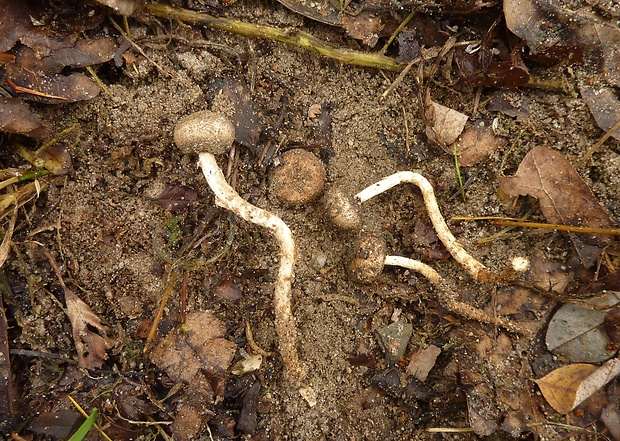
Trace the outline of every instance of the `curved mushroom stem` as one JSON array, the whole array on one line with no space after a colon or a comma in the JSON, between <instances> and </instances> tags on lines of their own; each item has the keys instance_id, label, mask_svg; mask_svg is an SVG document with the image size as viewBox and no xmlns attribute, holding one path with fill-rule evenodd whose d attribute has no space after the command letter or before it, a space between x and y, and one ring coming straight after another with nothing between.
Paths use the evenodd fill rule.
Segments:
<instances>
[{"instance_id":1,"label":"curved mushroom stem","mask_svg":"<svg viewBox=\"0 0 620 441\"><path fill-rule=\"evenodd\" d=\"M517 258L513 260L503 273L495 273L469 254L451 233L439 209L432 186L429 181L420 174L408 171L404 171L393 174L370 186L356 194L355 198L361 203L404 182L408 182L414 184L420 188L430 219L439 238L453 257L475 280L489 283L508 282L526 271L530 264L525 258Z\"/></svg>"},{"instance_id":2,"label":"curved mushroom stem","mask_svg":"<svg viewBox=\"0 0 620 441\"><path fill-rule=\"evenodd\" d=\"M431 267L417 260L399 256L388 255L385 259L384 265L403 267L419 273L426 277L432 284L437 285L441 282L442 278L438 272Z\"/></svg>"},{"instance_id":3,"label":"curved mushroom stem","mask_svg":"<svg viewBox=\"0 0 620 441\"><path fill-rule=\"evenodd\" d=\"M289 379L294 382L299 382L305 378L306 373L299 361L296 346L297 334L294 317L291 308L291 287L293 276L293 269L295 262L295 245L290 229L281 219L270 212L252 205L243 199L238 194L227 182L213 155L209 153L200 153L198 162L209 185L215 196L215 201L217 205L233 212L245 220L268 229L278 241L280 249L280 264L276 281L274 298L275 312L275 325L279 340L280 349L286 368Z\"/></svg>"}]
</instances>

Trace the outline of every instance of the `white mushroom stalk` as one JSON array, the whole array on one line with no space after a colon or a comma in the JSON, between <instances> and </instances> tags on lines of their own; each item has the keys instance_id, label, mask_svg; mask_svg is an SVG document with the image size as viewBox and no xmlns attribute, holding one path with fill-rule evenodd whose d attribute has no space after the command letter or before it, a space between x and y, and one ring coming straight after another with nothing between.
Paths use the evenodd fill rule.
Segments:
<instances>
[{"instance_id":1,"label":"white mushroom stalk","mask_svg":"<svg viewBox=\"0 0 620 441\"><path fill-rule=\"evenodd\" d=\"M362 233L358 237L351 251L346 268L351 279L359 283L369 283L375 280L383 270L385 265L397 266L409 269L422 274L434 285L438 287L437 294L440 301L446 309L469 319L484 323L500 326L509 331L524 335L532 335L529 330L502 317L492 316L466 303L459 301L456 296L457 289L448 281L444 279L431 267L419 261L399 256L386 255L386 246L384 241L381 237L367 233Z\"/></svg>"},{"instance_id":2,"label":"white mushroom stalk","mask_svg":"<svg viewBox=\"0 0 620 441\"><path fill-rule=\"evenodd\" d=\"M433 285L438 285L442 279L439 273L434 269L428 265L416 260L409 258L398 256L389 255L385 257L384 265L393 266L397 266L405 268L421 274L429 280Z\"/></svg>"},{"instance_id":3,"label":"white mushroom stalk","mask_svg":"<svg viewBox=\"0 0 620 441\"><path fill-rule=\"evenodd\" d=\"M275 237L278 242L280 250L280 263L276 279L274 296L275 324L279 342L280 352L284 361L288 378L296 384L305 378L306 373L299 360L296 348L297 334L291 307L291 287L296 256L295 244L290 229L279 217L244 200L227 182L223 173L217 163L214 155L223 153L231 146L234 139L234 127L230 121L223 116L210 111L200 111L186 117L177 123L174 134L175 143L185 154L198 153L199 157L198 163L211 189L215 195L215 201L217 205L231 211L245 220L268 229Z\"/></svg>"},{"instance_id":4,"label":"white mushroom stalk","mask_svg":"<svg viewBox=\"0 0 620 441\"><path fill-rule=\"evenodd\" d=\"M354 197L360 204L402 183L412 183L420 188L430 219L439 238L456 261L476 280L489 283L506 282L517 277L528 269L530 263L527 259L519 257L513 259L510 264L503 273L496 273L492 271L468 253L452 234L447 225L439 209L432 186L428 180L418 173L407 171L402 171L389 176L357 193Z\"/></svg>"},{"instance_id":5,"label":"white mushroom stalk","mask_svg":"<svg viewBox=\"0 0 620 441\"><path fill-rule=\"evenodd\" d=\"M250 204L242 198L238 194L227 182L213 155L209 153L200 153L198 162L209 185L215 196L216 205L231 211L245 220L268 229L274 236L278 242L280 250L280 262L275 285L274 302L276 331L278 335L280 350L290 378L300 382L306 375L304 368L300 364L296 348L297 334L294 317L291 308L291 285L294 274L295 254L296 254L294 240L290 229L283 220L270 212Z\"/></svg>"}]
</instances>

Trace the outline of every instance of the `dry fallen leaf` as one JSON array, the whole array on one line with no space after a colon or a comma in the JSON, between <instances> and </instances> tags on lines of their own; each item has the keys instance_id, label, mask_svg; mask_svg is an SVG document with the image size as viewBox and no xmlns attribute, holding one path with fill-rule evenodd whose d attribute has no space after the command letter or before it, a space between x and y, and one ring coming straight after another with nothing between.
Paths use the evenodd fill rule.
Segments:
<instances>
[{"instance_id":1,"label":"dry fallen leaf","mask_svg":"<svg viewBox=\"0 0 620 441\"><path fill-rule=\"evenodd\" d=\"M240 144L248 148L256 154L257 151L259 135L263 128L260 116L253 101L252 95L248 87L240 81L229 77L218 77L213 80L209 86L211 92L215 98L211 110L220 112L229 117L235 128L235 141Z\"/></svg>"},{"instance_id":2,"label":"dry fallen leaf","mask_svg":"<svg viewBox=\"0 0 620 441\"><path fill-rule=\"evenodd\" d=\"M14 133L23 134L37 139L41 139L47 136L46 130L43 121L34 113L33 113L28 105L19 99L15 98L0 97L0 131L10 133Z\"/></svg>"},{"instance_id":3,"label":"dry fallen leaf","mask_svg":"<svg viewBox=\"0 0 620 441\"><path fill-rule=\"evenodd\" d=\"M577 61L582 57L598 68L612 85L620 87L620 31L614 19L609 19L593 13L586 7L574 9L572 4L565 4L561 1L539 0L505 0L503 4L507 27L517 36L527 41L531 54L545 57L552 63L567 59Z\"/></svg>"},{"instance_id":4,"label":"dry fallen leaf","mask_svg":"<svg viewBox=\"0 0 620 441\"><path fill-rule=\"evenodd\" d=\"M514 177L499 177L500 188L503 192L511 196L529 195L538 199L543 214L550 223L597 228L614 228L615 224L587 185L572 166L561 154L546 147L539 146L531 150L522 161ZM569 234L582 263L587 267L591 267L597 260L600 253L599 247L607 244L609 239L603 236Z\"/></svg>"},{"instance_id":5,"label":"dry fallen leaf","mask_svg":"<svg viewBox=\"0 0 620 441\"><path fill-rule=\"evenodd\" d=\"M456 148L460 165L465 167L474 165L486 159L499 148L504 144L504 140L494 135L490 128L490 124L486 124L481 126L479 125L466 129L458 138L456 142Z\"/></svg>"},{"instance_id":6,"label":"dry fallen leaf","mask_svg":"<svg viewBox=\"0 0 620 441\"><path fill-rule=\"evenodd\" d=\"M467 115L432 101L429 102L432 107L428 113L432 116L429 121L429 125L426 126L426 133L429 138L443 147L447 146L455 142L458 137L462 132L468 119Z\"/></svg>"},{"instance_id":7,"label":"dry fallen leaf","mask_svg":"<svg viewBox=\"0 0 620 441\"><path fill-rule=\"evenodd\" d=\"M620 101L613 89L599 85L590 85L585 83L580 85L580 92L583 99L586 103L597 124L602 130L606 132L613 128L616 123L620 120ZM613 132L611 136L620 140L620 128Z\"/></svg>"},{"instance_id":8,"label":"dry fallen leaf","mask_svg":"<svg viewBox=\"0 0 620 441\"><path fill-rule=\"evenodd\" d=\"M546 335L546 346L553 354L563 356L571 362L578 362L597 363L607 360L617 352L610 344L610 340L604 328L604 320L609 308L620 302L620 294L609 293L599 297L588 299L587 302L593 304L591 308L582 305L566 304L556 311L549 323ZM597 309L597 307L608 306L608 309Z\"/></svg>"},{"instance_id":9,"label":"dry fallen leaf","mask_svg":"<svg viewBox=\"0 0 620 441\"><path fill-rule=\"evenodd\" d=\"M414 376L416 378L421 381L425 381L430 371L434 366L437 358L441 351L441 349L434 345L429 345L429 346L416 352L411 359L407 367L407 373Z\"/></svg>"},{"instance_id":10,"label":"dry fallen leaf","mask_svg":"<svg viewBox=\"0 0 620 441\"><path fill-rule=\"evenodd\" d=\"M573 276L566 264L551 260L545 257L544 253L537 250L532 255L528 280L541 290L561 294L565 291Z\"/></svg>"},{"instance_id":11,"label":"dry fallen leaf","mask_svg":"<svg viewBox=\"0 0 620 441\"><path fill-rule=\"evenodd\" d=\"M113 340L106 336L109 328L103 324L97 315L71 290L65 288L65 299L67 307L67 311L72 327L73 337L77 352L79 365L88 369L93 369L100 368L107 357L106 350L113 346Z\"/></svg>"},{"instance_id":12,"label":"dry fallen leaf","mask_svg":"<svg viewBox=\"0 0 620 441\"><path fill-rule=\"evenodd\" d=\"M605 385L620 373L620 360L615 358L608 361L600 367L594 365L581 363L564 366L553 371L536 381L543 395L549 404L558 412L564 414L568 413Z\"/></svg>"},{"instance_id":13,"label":"dry fallen leaf","mask_svg":"<svg viewBox=\"0 0 620 441\"><path fill-rule=\"evenodd\" d=\"M151 361L165 371L172 380L190 383L198 373L203 370L214 372L223 372L227 370L236 351L236 344L222 337L226 334L226 326L210 312L193 312L187 315L186 323L175 328L165 338L151 353Z\"/></svg>"}]
</instances>

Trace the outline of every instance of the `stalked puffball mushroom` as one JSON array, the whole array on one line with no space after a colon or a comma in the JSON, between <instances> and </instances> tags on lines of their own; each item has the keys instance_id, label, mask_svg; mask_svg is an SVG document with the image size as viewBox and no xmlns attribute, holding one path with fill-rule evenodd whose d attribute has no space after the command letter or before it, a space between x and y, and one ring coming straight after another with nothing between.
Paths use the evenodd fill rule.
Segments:
<instances>
[{"instance_id":1,"label":"stalked puffball mushroom","mask_svg":"<svg viewBox=\"0 0 620 441\"><path fill-rule=\"evenodd\" d=\"M326 172L322 161L309 151L302 149L293 149L287 151L281 155L282 164L272 169L270 183L271 189L279 199L286 203L294 205L302 205L312 201L317 198L324 188L326 177Z\"/></svg>"},{"instance_id":2,"label":"stalked puffball mushroom","mask_svg":"<svg viewBox=\"0 0 620 441\"><path fill-rule=\"evenodd\" d=\"M516 257L512 259L503 272L499 273L492 271L468 253L450 231L439 209L432 186L428 180L418 173L407 171L402 171L386 177L362 190L354 198L357 203L361 204L378 195L402 183L412 183L419 188L424 200L427 212L438 237L453 257L475 280L490 283L506 283L524 273L529 267L529 260L522 257Z\"/></svg>"},{"instance_id":3,"label":"stalked puffball mushroom","mask_svg":"<svg viewBox=\"0 0 620 441\"><path fill-rule=\"evenodd\" d=\"M341 189L337 187L333 187L326 194L323 201L325 213L327 217L333 225L342 230L354 230L361 228L361 218L359 210L359 204L349 195Z\"/></svg>"},{"instance_id":4,"label":"stalked puffball mushroom","mask_svg":"<svg viewBox=\"0 0 620 441\"><path fill-rule=\"evenodd\" d=\"M369 283L376 279L383 269L385 265L402 267L419 273L428 278L430 282L436 285L440 283L441 277L433 268L419 261L404 257L387 255L387 248L384 240L378 236L368 233L362 233L357 239L349 255L346 265L347 272L353 281L360 283Z\"/></svg>"},{"instance_id":5,"label":"stalked puffball mushroom","mask_svg":"<svg viewBox=\"0 0 620 441\"><path fill-rule=\"evenodd\" d=\"M215 204L231 211L245 220L268 229L278 241L280 249L280 263L275 285L274 303L275 309L275 323L280 349L286 368L288 378L295 383L302 381L306 374L299 361L296 347L297 333L291 307L291 285L294 274L294 267L296 254L294 241L290 229L281 219L270 212L250 204L242 198L238 194L227 182L213 155L223 153L231 147L235 134L233 124L222 115L207 110L194 113L180 120L175 127L174 136L175 143L185 154L198 153L199 157L198 163L211 189L215 195Z\"/></svg>"}]
</instances>

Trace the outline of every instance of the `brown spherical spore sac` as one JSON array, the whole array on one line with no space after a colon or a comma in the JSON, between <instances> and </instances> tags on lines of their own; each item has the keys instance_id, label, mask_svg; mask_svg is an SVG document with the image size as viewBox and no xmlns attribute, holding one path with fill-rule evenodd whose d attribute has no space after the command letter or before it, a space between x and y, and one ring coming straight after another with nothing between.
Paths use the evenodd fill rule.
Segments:
<instances>
[{"instance_id":1,"label":"brown spherical spore sac","mask_svg":"<svg viewBox=\"0 0 620 441\"><path fill-rule=\"evenodd\" d=\"M361 217L359 211L359 205L353 198L338 187L334 187L324 196L324 207L327 218L339 229L348 230L358 229L361 225Z\"/></svg>"},{"instance_id":2,"label":"brown spherical spore sac","mask_svg":"<svg viewBox=\"0 0 620 441\"><path fill-rule=\"evenodd\" d=\"M368 283L373 281L382 271L384 266L387 250L385 242L377 236L363 232L358 238L347 260L346 268L350 278L354 281L360 283Z\"/></svg>"},{"instance_id":3,"label":"brown spherical spore sac","mask_svg":"<svg viewBox=\"0 0 620 441\"><path fill-rule=\"evenodd\" d=\"M282 164L273 169L271 177L271 189L277 196L281 200L290 204L299 205L307 203L315 199L323 190L326 178L326 172L323 164L314 154L302 149L293 149L286 152L282 155Z\"/></svg>"},{"instance_id":4,"label":"brown spherical spore sac","mask_svg":"<svg viewBox=\"0 0 620 441\"><path fill-rule=\"evenodd\" d=\"M207 152L215 155L224 153L230 148L235 138L235 128L228 118L223 115L207 110L203 110L189 115L180 120L175 127L174 134L174 140L176 144L183 153L187 154Z\"/></svg>"}]
</instances>

